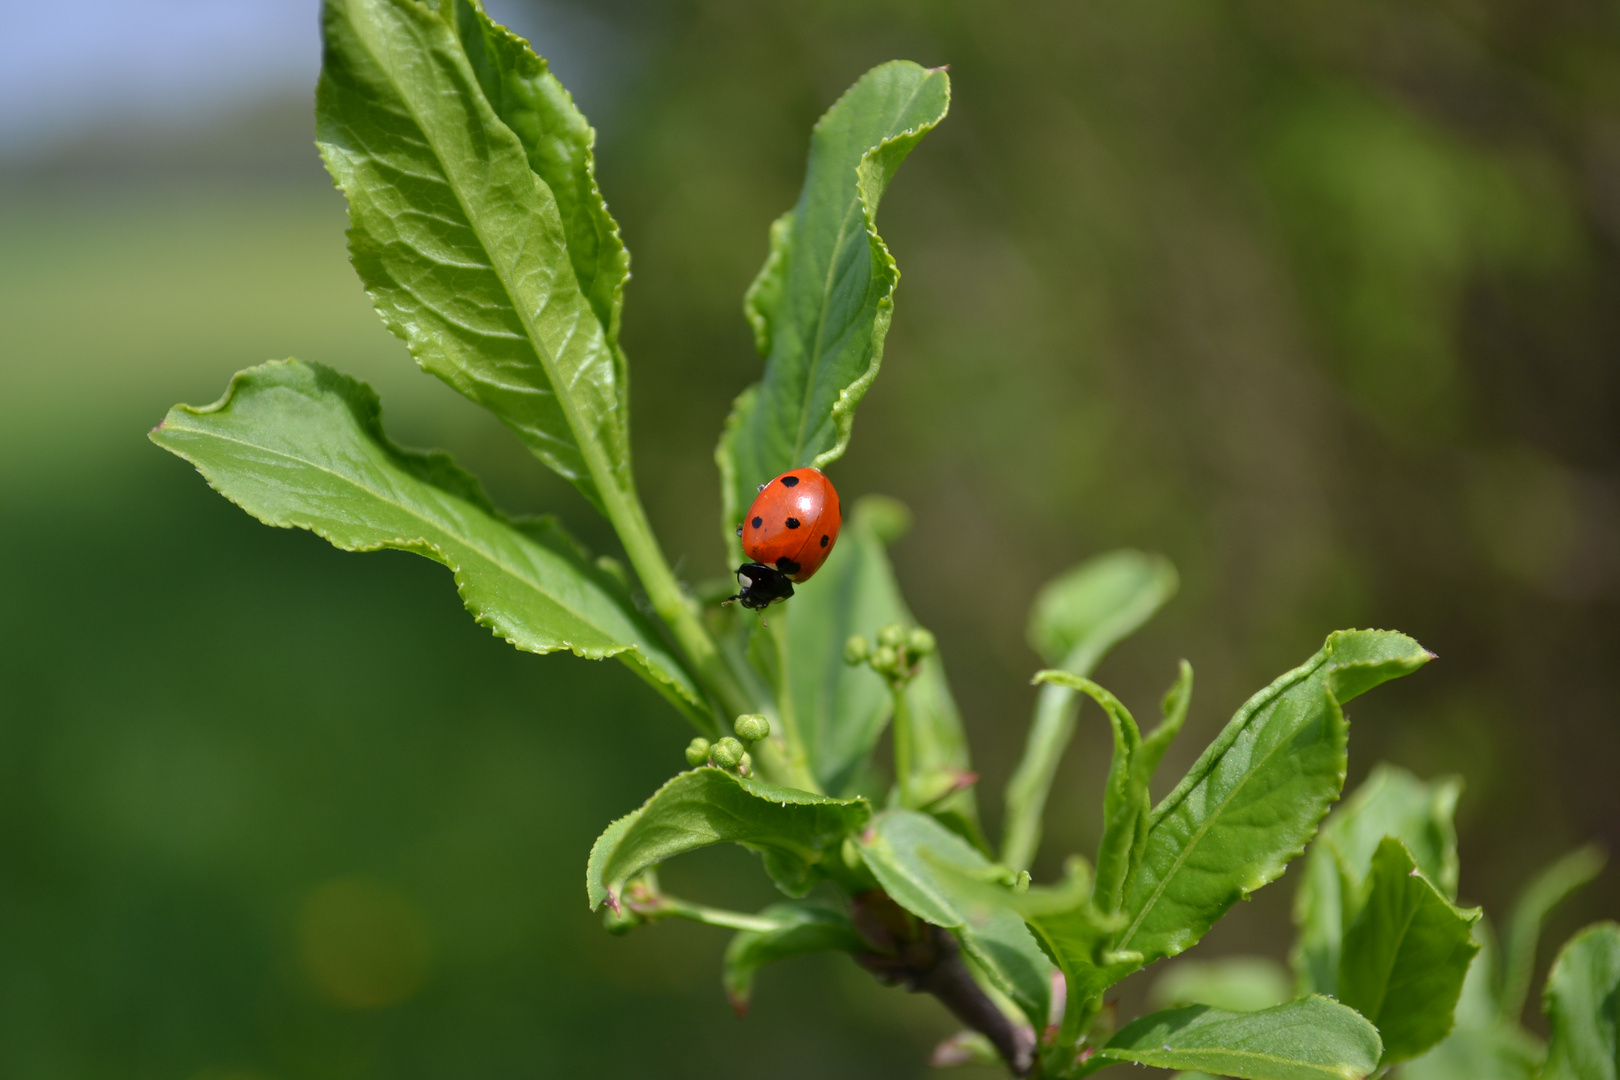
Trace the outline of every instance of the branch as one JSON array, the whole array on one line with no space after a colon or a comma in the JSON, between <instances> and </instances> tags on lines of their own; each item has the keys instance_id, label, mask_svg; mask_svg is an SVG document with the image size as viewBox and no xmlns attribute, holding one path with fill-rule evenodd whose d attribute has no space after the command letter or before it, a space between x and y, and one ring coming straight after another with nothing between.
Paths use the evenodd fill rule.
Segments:
<instances>
[{"instance_id":1,"label":"branch","mask_svg":"<svg viewBox=\"0 0 1620 1080\"><path fill-rule=\"evenodd\" d=\"M904 985L910 992L925 992L937 998L960 1022L988 1038L1016 1077L1029 1077L1034 1063L1035 1034L1006 1015L976 982L962 957L957 941L949 931L914 918L880 890L872 890L854 897L851 916L857 931L873 951L854 954L855 961L887 985Z\"/></svg>"}]
</instances>

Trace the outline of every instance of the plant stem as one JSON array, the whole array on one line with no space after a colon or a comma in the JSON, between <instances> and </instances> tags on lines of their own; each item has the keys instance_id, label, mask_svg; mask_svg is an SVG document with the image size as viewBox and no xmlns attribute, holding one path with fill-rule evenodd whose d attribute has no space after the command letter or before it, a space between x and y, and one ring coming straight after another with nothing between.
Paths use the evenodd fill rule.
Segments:
<instances>
[{"instance_id":1,"label":"plant stem","mask_svg":"<svg viewBox=\"0 0 1620 1080\"><path fill-rule=\"evenodd\" d=\"M663 554L633 486L621 488L608 470L597 471L594 460L592 469L609 518L653 606L678 641L698 677L715 700L720 716L718 730L725 731L724 717L753 711L754 706L700 619L694 605L681 588Z\"/></svg>"},{"instance_id":2,"label":"plant stem","mask_svg":"<svg viewBox=\"0 0 1620 1080\"><path fill-rule=\"evenodd\" d=\"M895 769L901 807L913 807L912 788L912 732L906 691L907 681L898 680L893 683L893 715L891 723Z\"/></svg>"},{"instance_id":3,"label":"plant stem","mask_svg":"<svg viewBox=\"0 0 1620 1080\"><path fill-rule=\"evenodd\" d=\"M737 930L764 933L780 929L785 925L775 920L683 901L661 893L656 909L648 914L679 917L707 925Z\"/></svg>"},{"instance_id":4,"label":"plant stem","mask_svg":"<svg viewBox=\"0 0 1620 1080\"><path fill-rule=\"evenodd\" d=\"M939 927L929 927L947 952L931 969L921 974L911 988L934 995L961 1023L987 1036L1015 1076L1028 1076L1033 1063L1033 1038L1022 1032L980 988L957 951L955 939Z\"/></svg>"},{"instance_id":5,"label":"plant stem","mask_svg":"<svg viewBox=\"0 0 1620 1080\"><path fill-rule=\"evenodd\" d=\"M1005 793L1006 810L1001 857L1004 864L1014 870L1029 869L1039 844L1044 807L1062 754L1073 734L1078 710L1076 690L1048 683L1041 688L1024 755L1008 784Z\"/></svg>"},{"instance_id":6,"label":"plant stem","mask_svg":"<svg viewBox=\"0 0 1620 1080\"><path fill-rule=\"evenodd\" d=\"M1016 1077L1027 1077L1032 1071L1036 1041L1033 1032L1008 1017L976 982L960 954L960 947L951 932L914 918L879 888L856 894L852 899L851 917L858 934L871 950L854 954L855 962L889 985L899 984L914 992L926 992L937 998L963 1024L987 1037Z\"/></svg>"}]
</instances>

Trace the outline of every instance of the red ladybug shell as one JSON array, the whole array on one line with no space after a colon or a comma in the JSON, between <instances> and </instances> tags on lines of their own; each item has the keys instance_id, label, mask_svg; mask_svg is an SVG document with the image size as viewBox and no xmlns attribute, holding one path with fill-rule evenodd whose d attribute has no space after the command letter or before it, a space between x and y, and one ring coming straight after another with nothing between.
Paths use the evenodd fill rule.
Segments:
<instances>
[{"instance_id":1,"label":"red ladybug shell","mask_svg":"<svg viewBox=\"0 0 1620 1080\"><path fill-rule=\"evenodd\" d=\"M814 467L788 471L767 483L753 500L739 532L744 553L754 561L780 570L794 582L805 582L820 568L836 542L842 521L838 493L825 475Z\"/></svg>"}]
</instances>

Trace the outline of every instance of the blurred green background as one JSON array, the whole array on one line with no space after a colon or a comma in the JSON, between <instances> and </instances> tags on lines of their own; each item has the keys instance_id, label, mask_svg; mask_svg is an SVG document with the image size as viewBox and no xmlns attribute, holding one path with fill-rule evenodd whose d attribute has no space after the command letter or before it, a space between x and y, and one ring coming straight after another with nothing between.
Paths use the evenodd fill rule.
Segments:
<instances>
[{"instance_id":1,"label":"blurred green background","mask_svg":"<svg viewBox=\"0 0 1620 1080\"><path fill-rule=\"evenodd\" d=\"M625 315L640 483L667 550L690 581L723 574L712 446L732 396L758 373L739 299L764 255L767 222L795 199L810 124L859 72L894 55L952 67L955 105L890 189L880 223L904 273L885 364L834 477L846 499L880 490L912 505L918 524L895 554L914 611L937 635L969 722L992 825L1033 705L1023 619L1038 585L1082 557L1124 544L1166 552L1182 570L1182 595L1099 676L1132 704L1147 709L1185 655L1199 672L1191 720L1163 773L1172 781L1246 696L1346 625L1404 629L1441 660L1355 705L1351 783L1384 758L1424 774L1462 773L1462 895L1501 918L1519 883L1555 854L1593 837L1620 848L1620 9L1588 0L1063 3L489 0L548 55L599 128L599 176L636 259ZM513 511L556 511L602 550L612 538L508 433L414 366L375 319L345 260L342 209L310 147L315 5L277 0L79 1L12 11L0 66L0 1075L21 1077L292 1078L593 1075L794 1078L911 1076L949 1024L932 1003L882 988L836 957L765 971L749 1021L733 1018L717 986L721 932L678 924L609 939L585 910L582 869L591 839L681 764L682 723L621 667L518 654L471 623L442 568L405 554L344 555L308 534L260 527L142 436L174 401L213 401L237 368L296 353L372 380L398 439L452 449ZM1095 842L1107 742L1091 712L1053 794L1041 873ZM672 865L672 889L741 907L770 900L750 856L720 851ZM1288 878L1229 915L1202 951L1284 954ZM1588 920L1620 915L1614 869L1553 919L1552 944Z\"/></svg>"}]
</instances>

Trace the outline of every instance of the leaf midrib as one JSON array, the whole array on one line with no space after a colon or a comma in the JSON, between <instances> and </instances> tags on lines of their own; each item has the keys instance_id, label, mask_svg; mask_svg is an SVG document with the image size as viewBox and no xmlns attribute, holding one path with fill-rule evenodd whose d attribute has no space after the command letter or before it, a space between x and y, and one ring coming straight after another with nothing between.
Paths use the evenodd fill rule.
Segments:
<instances>
[{"instance_id":1,"label":"leaf midrib","mask_svg":"<svg viewBox=\"0 0 1620 1080\"><path fill-rule=\"evenodd\" d=\"M796 466L803 450L811 396L816 374L822 361L821 346L827 322L828 300L832 291L832 282L850 223L858 211L865 220L864 204L859 181L860 170L874 153L891 142L913 131L914 127L908 128L880 139L877 144L863 151L853 170L857 177L849 210L840 225L824 283L809 371L806 380L806 389L801 401L800 415L791 462ZM896 113L897 118L905 116L933 74L929 71L913 88L906 102ZM867 232L863 223L863 235Z\"/></svg>"},{"instance_id":2,"label":"leaf midrib","mask_svg":"<svg viewBox=\"0 0 1620 1080\"><path fill-rule=\"evenodd\" d=\"M308 467L335 478L389 506L394 507L464 546L547 600L608 637L613 636L595 620L583 614L577 609L553 597L538 583L489 551L480 544L438 524L408 505L389 498L374 489L355 479L320 463L260 444L210 431L200 427L175 425L176 429L200 436L259 450ZM472 510L487 517L486 512L441 489L434 488L446 497L463 503ZM638 643L620 647L604 655L609 656L622 651L642 651ZM519 543L531 542L513 529ZM398 537L397 543L411 543L410 538ZM573 642L564 641L561 647L574 648ZM490 521L502 526L506 524L491 516ZM451 566L452 571L460 573L462 566ZM419 542L432 543L426 535ZM386 540L380 546L390 546Z\"/></svg>"},{"instance_id":3,"label":"leaf midrib","mask_svg":"<svg viewBox=\"0 0 1620 1080\"><path fill-rule=\"evenodd\" d=\"M1383 973L1376 1005L1368 1016L1369 1020L1377 1024L1377 1019L1381 1014L1390 989L1390 981L1421 902L1420 896L1415 903L1408 903L1406 914L1397 936L1395 947L1390 950L1387 968Z\"/></svg>"},{"instance_id":4,"label":"leaf midrib","mask_svg":"<svg viewBox=\"0 0 1620 1080\"><path fill-rule=\"evenodd\" d=\"M1344 1080L1349 1074L1337 1068L1261 1052L1212 1047L1183 1047L1170 1050L1148 1050L1138 1055L1144 1060L1167 1053L1203 1054L1276 1063L1316 1071L1339 1080ZM1110 1052L1105 1048L1103 1052L1108 1057L1120 1056L1129 1061L1134 1061L1138 1058L1128 1057L1121 1051Z\"/></svg>"},{"instance_id":5,"label":"leaf midrib","mask_svg":"<svg viewBox=\"0 0 1620 1080\"><path fill-rule=\"evenodd\" d=\"M1146 918L1152 911L1193 850L1199 845L1218 819L1260 768L1267 764L1283 747L1283 740L1278 740L1258 764L1248 769L1229 795L1219 803L1215 810L1196 831L1172 863L1170 868L1118 942L1120 946L1128 945ZM1283 687L1249 717L1238 737L1250 727L1260 714L1261 710L1274 704L1285 691L1300 684L1296 682ZM1167 812L1150 826L1149 839L1151 843L1151 832L1171 815ZM1206 781L1215 770L1216 763L1200 777L1199 783ZM1222 753L1222 759L1236 742L1235 737ZM1184 794L1177 804L1177 808L1185 802ZM1188 793L1198 785L1188 787Z\"/></svg>"},{"instance_id":6,"label":"leaf midrib","mask_svg":"<svg viewBox=\"0 0 1620 1080\"><path fill-rule=\"evenodd\" d=\"M559 379L554 358L541 346L532 316L517 300L513 286L494 257L482 225L481 216L472 212L459 187L452 179L452 170L432 129L424 123L412 97L398 79L393 65L381 62L367 35L356 34L372 60L385 74L438 165L445 182L479 244L514 313L523 325L526 338L545 374L590 473L592 482L605 504L609 502L609 489L618 486L603 483L603 477L618 479L605 460L605 452L595 439L582 433L583 423L571 394L563 392L565 388L571 389L572 382ZM522 155L524 169L534 183L547 187L528 163L526 155ZM516 136L491 108L493 122ZM578 289L570 261L568 276ZM437 68L430 54L429 68ZM589 306L581 289L581 302ZM591 321L599 326L593 311ZM367 158L375 158L374 154L367 150ZM473 76L470 82L476 87L477 79ZM350 26L358 28L357 23L351 19ZM430 13L421 13L430 18L437 17ZM553 207L559 211L553 194ZM560 275L550 276L555 281Z\"/></svg>"}]
</instances>

